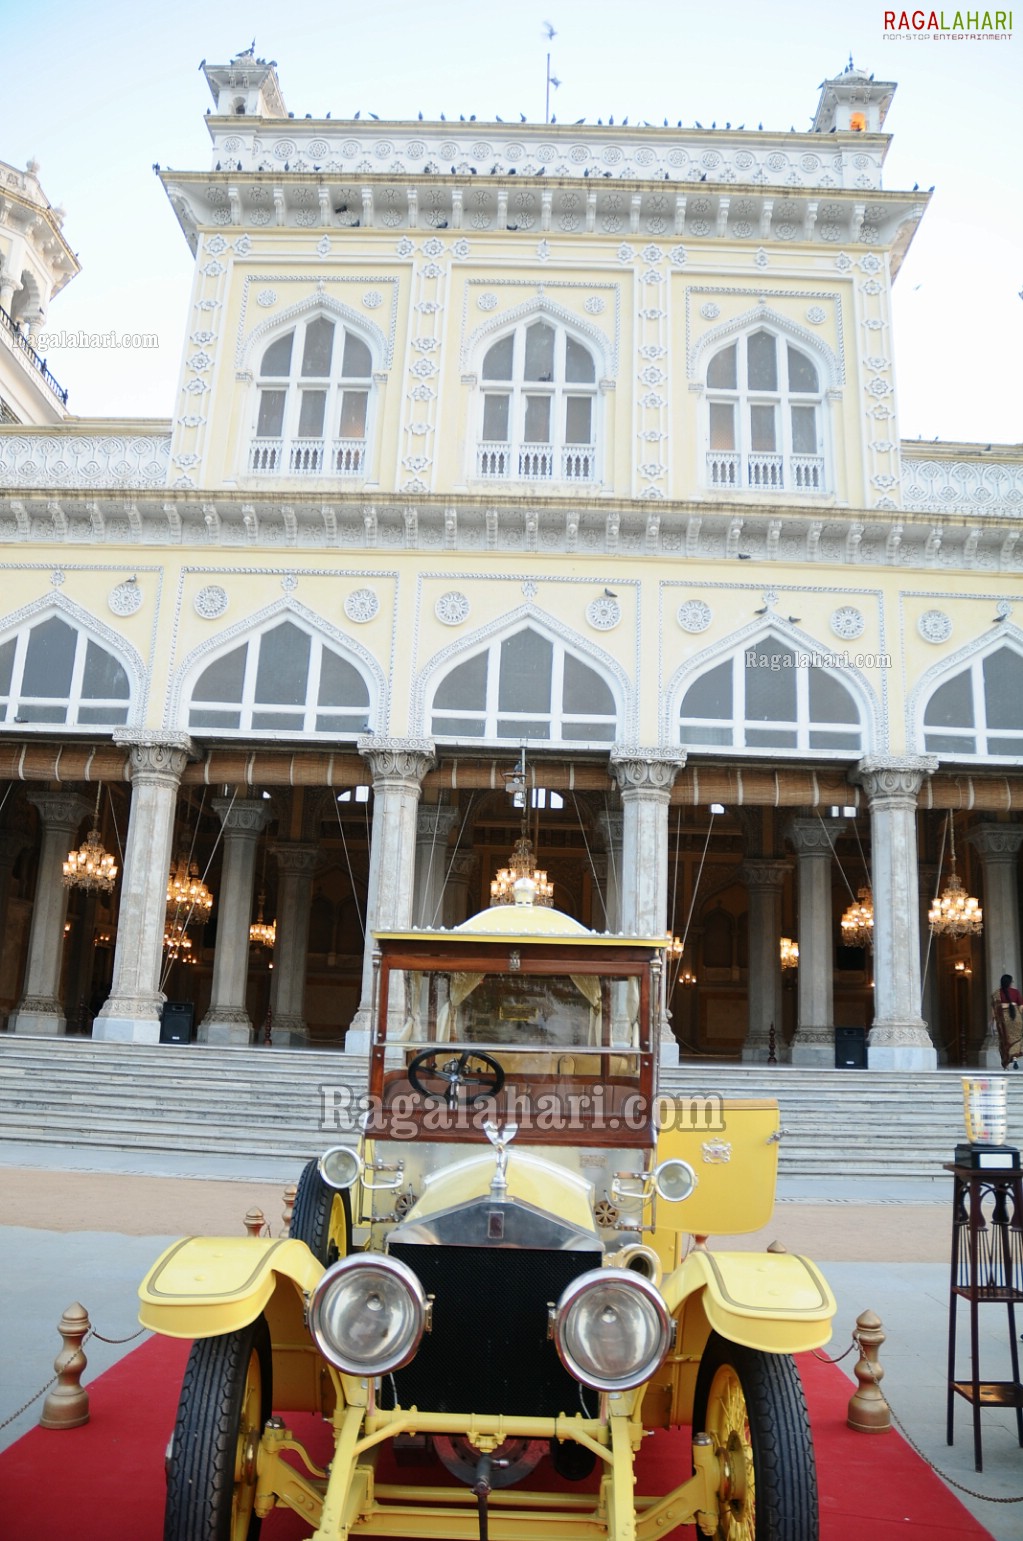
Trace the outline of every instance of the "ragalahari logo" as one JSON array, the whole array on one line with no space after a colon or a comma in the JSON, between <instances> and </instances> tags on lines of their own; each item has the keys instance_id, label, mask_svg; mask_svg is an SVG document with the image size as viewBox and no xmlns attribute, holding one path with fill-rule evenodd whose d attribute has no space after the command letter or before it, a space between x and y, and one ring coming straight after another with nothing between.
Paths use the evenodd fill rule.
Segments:
<instances>
[{"instance_id":1,"label":"ragalahari logo","mask_svg":"<svg viewBox=\"0 0 1023 1541\"><path fill-rule=\"evenodd\" d=\"M1013 14L1011 10L948 12L943 10L883 11L885 38L917 37L935 41L950 40L1008 40L1012 34Z\"/></svg>"}]
</instances>

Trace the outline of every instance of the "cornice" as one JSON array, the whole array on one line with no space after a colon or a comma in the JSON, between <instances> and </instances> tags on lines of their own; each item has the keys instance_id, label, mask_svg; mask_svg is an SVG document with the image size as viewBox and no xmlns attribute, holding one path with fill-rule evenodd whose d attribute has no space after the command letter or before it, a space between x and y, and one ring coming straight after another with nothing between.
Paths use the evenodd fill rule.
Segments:
<instances>
[{"instance_id":1,"label":"cornice","mask_svg":"<svg viewBox=\"0 0 1023 1541\"><path fill-rule=\"evenodd\" d=\"M689 563L754 561L758 572L778 563L805 563L822 567L1018 574L1023 567L1020 515L993 508L982 511L867 510L818 504L796 507L782 498L758 502L625 500L506 496L313 493L302 496L291 482L271 492L146 489L45 489L0 493L0 563L9 568L62 564L58 551L86 547L172 548L209 560L215 554L251 565L259 552L281 565L295 560L293 552L373 553L391 563L403 549L450 558L453 551L489 561L495 551L521 559L533 553L685 560Z\"/></svg>"}]
</instances>

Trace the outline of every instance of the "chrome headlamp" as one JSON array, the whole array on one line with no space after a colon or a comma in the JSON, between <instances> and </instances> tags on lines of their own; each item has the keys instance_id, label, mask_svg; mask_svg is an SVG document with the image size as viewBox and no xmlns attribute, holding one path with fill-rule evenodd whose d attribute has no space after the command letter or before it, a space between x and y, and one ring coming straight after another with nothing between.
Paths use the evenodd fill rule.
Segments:
<instances>
[{"instance_id":1,"label":"chrome headlamp","mask_svg":"<svg viewBox=\"0 0 1023 1541\"><path fill-rule=\"evenodd\" d=\"M691 1165L680 1158L669 1158L657 1164L652 1175L655 1190L659 1197L669 1202L680 1202L690 1197L697 1185L698 1179Z\"/></svg>"},{"instance_id":2,"label":"chrome headlamp","mask_svg":"<svg viewBox=\"0 0 1023 1541\"><path fill-rule=\"evenodd\" d=\"M318 1160L318 1168L321 1176L329 1186L338 1190L350 1189L362 1174L363 1164L361 1156L354 1147L340 1144L325 1151Z\"/></svg>"},{"instance_id":3,"label":"chrome headlamp","mask_svg":"<svg viewBox=\"0 0 1023 1541\"><path fill-rule=\"evenodd\" d=\"M402 1367L413 1357L429 1324L430 1307L419 1279L406 1264L382 1254L358 1254L341 1260L323 1274L313 1293L310 1306L310 1329L317 1345L326 1358L344 1372L371 1379Z\"/></svg>"},{"instance_id":4,"label":"chrome headlamp","mask_svg":"<svg viewBox=\"0 0 1023 1541\"><path fill-rule=\"evenodd\" d=\"M661 1364L674 1338L674 1323L660 1294L652 1283L630 1268L601 1268L584 1273L564 1290L554 1312L553 1335L560 1359L571 1374L583 1384L602 1391L625 1391L646 1382Z\"/></svg>"}]
</instances>

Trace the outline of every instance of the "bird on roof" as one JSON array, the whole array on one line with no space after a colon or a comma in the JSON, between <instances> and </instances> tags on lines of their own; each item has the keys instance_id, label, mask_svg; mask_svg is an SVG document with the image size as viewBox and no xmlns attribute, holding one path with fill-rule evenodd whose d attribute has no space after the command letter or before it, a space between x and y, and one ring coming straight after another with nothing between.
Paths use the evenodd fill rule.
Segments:
<instances>
[{"instance_id":1,"label":"bird on roof","mask_svg":"<svg viewBox=\"0 0 1023 1541\"><path fill-rule=\"evenodd\" d=\"M361 112L357 110L354 116L353 121L358 121L361 116Z\"/></svg>"},{"instance_id":2,"label":"bird on roof","mask_svg":"<svg viewBox=\"0 0 1023 1541\"><path fill-rule=\"evenodd\" d=\"M496 115L495 116L495 121L500 122L498 123L503 123L504 121L500 116Z\"/></svg>"},{"instance_id":3,"label":"bird on roof","mask_svg":"<svg viewBox=\"0 0 1023 1541\"><path fill-rule=\"evenodd\" d=\"M604 587L603 596L610 599L616 599L618 596L616 592Z\"/></svg>"},{"instance_id":4,"label":"bird on roof","mask_svg":"<svg viewBox=\"0 0 1023 1541\"><path fill-rule=\"evenodd\" d=\"M694 120L695 122L695 126L699 129L703 130L703 126L698 120Z\"/></svg>"},{"instance_id":5,"label":"bird on roof","mask_svg":"<svg viewBox=\"0 0 1023 1541\"><path fill-rule=\"evenodd\" d=\"M737 125L737 131L743 131L745 128L745 124L739 124L741 125Z\"/></svg>"},{"instance_id":6,"label":"bird on roof","mask_svg":"<svg viewBox=\"0 0 1023 1541\"><path fill-rule=\"evenodd\" d=\"M762 131L763 127L763 126L762 122L758 122L758 126L757 126L759 131Z\"/></svg>"},{"instance_id":7,"label":"bird on roof","mask_svg":"<svg viewBox=\"0 0 1023 1541\"><path fill-rule=\"evenodd\" d=\"M627 126L628 124L628 117L626 116L622 121L622 126Z\"/></svg>"},{"instance_id":8,"label":"bird on roof","mask_svg":"<svg viewBox=\"0 0 1023 1541\"><path fill-rule=\"evenodd\" d=\"M750 554L743 553L739 552L736 557L740 560L751 560L752 558Z\"/></svg>"},{"instance_id":9,"label":"bird on roof","mask_svg":"<svg viewBox=\"0 0 1023 1541\"><path fill-rule=\"evenodd\" d=\"M575 121L577 126L585 123L585 117Z\"/></svg>"},{"instance_id":10,"label":"bird on roof","mask_svg":"<svg viewBox=\"0 0 1023 1541\"><path fill-rule=\"evenodd\" d=\"M369 111L368 116L375 121L379 121L379 116Z\"/></svg>"},{"instance_id":11,"label":"bird on roof","mask_svg":"<svg viewBox=\"0 0 1023 1541\"><path fill-rule=\"evenodd\" d=\"M528 120L525 114L520 112L520 121L524 123Z\"/></svg>"},{"instance_id":12,"label":"bird on roof","mask_svg":"<svg viewBox=\"0 0 1023 1541\"><path fill-rule=\"evenodd\" d=\"M919 190L919 186L918 182L915 182L912 190L915 191Z\"/></svg>"},{"instance_id":13,"label":"bird on roof","mask_svg":"<svg viewBox=\"0 0 1023 1541\"><path fill-rule=\"evenodd\" d=\"M422 111L419 111L418 115L418 119L421 123L423 120L423 115Z\"/></svg>"},{"instance_id":14,"label":"bird on roof","mask_svg":"<svg viewBox=\"0 0 1023 1541\"><path fill-rule=\"evenodd\" d=\"M799 624L802 619L797 617L789 616L785 619L791 624Z\"/></svg>"}]
</instances>

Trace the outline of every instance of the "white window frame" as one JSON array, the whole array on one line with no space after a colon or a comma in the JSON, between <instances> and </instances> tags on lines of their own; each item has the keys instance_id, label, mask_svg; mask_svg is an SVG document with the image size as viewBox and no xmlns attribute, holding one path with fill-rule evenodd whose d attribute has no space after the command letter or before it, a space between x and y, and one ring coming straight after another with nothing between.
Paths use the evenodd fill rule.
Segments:
<instances>
[{"instance_id":1,"label":"white window frame","mask_svg":"<svg viewBox=\"0 0 1023 1541\"><path fill-rule=\"evenodd\" d=\"M489 336L481 346L477 393L476 434L470 478L490 486L495 482L514 482L595 485L601 480L600 362L591 343L564 322L540 311L518 320L514 326ZM526 332L537 323L547 326L555 332L553 377L551 381L525 380ZM591 402L590 441L588 445L566 443L566 399L578 396L586 397ZM545 443L525 439L526 397L543 395L551 399L549 440ZM486 397L501 396L509 398L509 425L507 441L486 440L484 432ZM511 379L489 380L483 378L484 362L491 349L510 336L514 339ZM567 338L585 351L593 366L593 382L569 382L566 377Z\"/></svg>"},{"instance_id":2,"label":"white window frame","mask_svg":"<svg viewBox=\"0 0 1023 1541\"><path fill-rule=\"evenodd\" d=\"M376 398L373 348L369 338L344 319L320 310L298 317L260 341L260 351L254 382L249 437L245 452L248 476L297 476L336 480L366 479L369 446L372 441ZM324 376L307 376L301 373L307 328L319 319L334 325L331 374ZM343 395L346 390L365 391L367 396L365 433L361 439L341 439L339 429ZM299 433L302 396L304 390L323 390L326 396L322 434L317 438L302 438ZM260 406L263 392L274 390L286 393L280 438L258 436ZM343 376L342 369L345 333L350 332L370 352L370 373L366 376ZM260 368L268 350L291 332L293 339L288 376L263 375ZM335 422L339 432L331 431Z\"/></svg>"},{"instance_id":3,"label":"white window frame","mask_svg":"<svg viewBox=\"0 0 1023 1541\"><path fill-rule=\"evenodd\" d=\"M432 687L427 715L431 736L444 741L461 739L466 743L520 743L524 735L498 735L498 721L530 723L546 719L552 731L549 737L542 739L533 737L531 741L546 744L570 744L574 747L605 747L614 742L622 716L622 704L614 683L593 662L539 628L526 626L494 638L484 647L456 657ZM548 711L511 712L498 709L501 647L526 630L532 630L552 646L551 705ZM592 712L566 714L563 710L565 659L569 656L596 674L609 691L615 704L615 716ZM486 696L484 708L437 707L434 703L438 691L451 673L482 653L487 654ZM564 737L564 725L583 722L606 722L613 730L611 738L598 740L568 739ZM483 723L483 732L478 738L446 733L432 726L437 716L472 720Z\"/></svg>"},{"instance_id":4,"label":"white window frame","mask_svg":"<svg viewBox=\"0 0 1023 1541\"><path fill-rule=\"evenodd\" d=\"M6 701L0 701L0 725L44 731L65 727L101 733L106 729L124 726L132 721L133 696L131 671L114 649L60 612L36 616L14 634L15 648L12 662L11 683ZM21 687L31 631L52 620L57 620L77 634L68 696L25 697ZM82 697L87 648L90 643L112 658L123 671L128 682L128 697ZM17 715L22 705L54 708L65 706L65 715L62 721L19 721ZM83 707L90 710L109 707L118 716L105 721L79 722L78 715ZM0 636L0 647L10 642L12 635Z\"/></svg>"},{"instance_id":5,"label":"white window frame","mask_svg":"<svg viewBox=\"0 0 1023 1541\"><path fill-rule=\"evenodd\" d=\"M812 665L801 664L792 671L796 677L796 715L794 719L751 720L746 717L746 655L751 652L769 653L772 648L799 653L798 644L773 636L749 641L729 656L712 660L696 674L685 678L679 687L674 715L682 747L689 753L720 753L723 749L753 755L833 757L857 757L866 752L868 737L863 705L838 671L820 667L820 672L836 681L845 690L858 714L856 723L842 724L811 720L809 708L809 676ZM700 679L727 664L731 670L731 715L718 718L682 716L683 705L690 690ZM747 732L749 730L795 734L796 745L747 744ZM810 745L810 734L850 734L858 731L860 742L857 747ZM705 728L718 730L729 735L718 742L695 742L685 736L688 728Z\"/></svg>"},{"instance_id":6,"label":"white window frame","mask_svg":"<svg viewBox=\"0 0 1023 1541\"><path fill-rule=\"evenodd\" d=\"M373 716L375 702L373 685L357 661L294 615L276 615L259 629L238 637L211 656L206 656L195 671L188 688L185 711L186 731L198 737L251 737L276 740L307 736L320 740L353 739L364 733ZM289 624L309 637L311 642L304 704L290 705L257 701L255 695L259 653L263 637L284 624ZM365 706L355 707L320 706L318 701L324 649L335 654L358 673L363 682L368 698ZM235 701L195 700L194 691L208 668L242 647L246 649L241 698ZM238 713L238 727L191 724L192 711L207 713ZM301 722L274 727L252 727L253 712L269 712L301 716ZM340 719L339 723L327 729L316 729L316 717L325 715ZM348 732L346 718L352 724Z\"/></svg>"},{"instance_id":7,"label":"white window frame","mask_svg":"<svg viewBox=\"0 0 1023 1541\"><path fill-rule=\"evenodd\" d=\"M831 488L828 414L825 409L827 397L822 360L806 347L775 327L761 323L723 341L708 354L704 366L703 440L703 484L713 491L736 495L757 494L820 497L829 495ZM748 384L748 344L751 337L761 332L774 339L779 386L774 390L752 390ZM776 447L772 452L752 449L752 407L769 405L775 409ZM792 407L814 407L816 431L816 452L795 451L792 440ZM735 444L731 450L716 450L711 447L711 407L718 405L732 406ZM804 355L818 372L817 392L793 391L789 385L788 348ZM711 386L708 381L711 365L721 353L734 346L736 350L736 388Z\"/></svg>"},{"instance_id":8,"label":"white window frame","mask_svg":"<svg viewBox=\"0 0 1023 1541\"><path fill-rule=\"evenodd\" d=\"M936 682L923 704L920 717L920 729L924 752L946 758L981 758L999 763L1018 762L1023 756L1023 729L989 728L987 721L986 696L983 672L984 664L999 651L1007 651L1017 658L1023 677L1023 656L1016 649L1003 643L976 655L961 667L953 668ZM965 674L969 675L974 719L973 727L929 726L926 722L927 710L935 694L944 686ZM972 743L972 748L960 750L927 748L928 736L933 735L955 739L963 744ZM1015 740L1019 746L1017 754L994 753L987 747L991 738Z\"/></svg>"}]
</instances>

